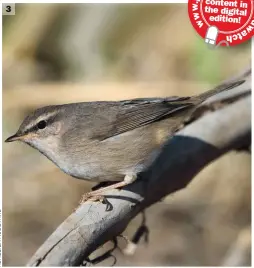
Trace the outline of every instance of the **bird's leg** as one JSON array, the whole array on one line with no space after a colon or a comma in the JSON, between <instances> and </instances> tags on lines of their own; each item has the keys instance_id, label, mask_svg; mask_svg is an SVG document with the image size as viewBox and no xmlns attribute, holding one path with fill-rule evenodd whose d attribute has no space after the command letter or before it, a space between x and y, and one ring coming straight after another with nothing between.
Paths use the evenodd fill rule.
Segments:
<instances>
[{"instance_id":1,"label":"bird's leg","mask_svg":"<svg viewBox=\"0 0 254 268\"><path fill-rule=\"evenodd\" d=\"M81 200L80 203L81 204L86 201L88 200L95 201L103 201L105 198L102 194L106 191L108 190L117 189L124 186L128 185L132 183L137 179L137 175L135 174L127 174L129 175L125 175L124 180L120 182L114 184L94 191L89 192L83 195Z\"/></svg>"},{"instance_id":2,"label":"bird's leg","mask_svg":"<svg viewBox=\"0 0 254 268\"><path fill-rule=\"evenodd\" d=\"M117 182L107 181L103 181L105 182L101 182L97 184L93 187L90 189L93 191L100 189L105 187L116 183Z\"/></svg>"}]
</instances>

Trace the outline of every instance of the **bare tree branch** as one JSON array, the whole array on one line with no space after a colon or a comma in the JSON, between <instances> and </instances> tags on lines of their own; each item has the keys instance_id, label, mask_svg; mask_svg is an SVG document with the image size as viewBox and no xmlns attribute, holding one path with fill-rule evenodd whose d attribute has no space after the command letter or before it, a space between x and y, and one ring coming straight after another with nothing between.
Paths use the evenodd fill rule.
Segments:
<instances>
[{"instance_id":1,"label":"bare tree branch","mask_svg":"<svg viewBox=\"0 0 254 268\"><path fill-rule=\"evenodd\" d=\"M84 203L60 225L38 250L28 263L27 266L79 266L86 260L91 253L106 242L111 240L123 232L132 218L149 206L161 200L164 196L183 188L208 164L230 150L241 148L250 144L251 134L251 109L250 80L236 89L225 92L204 104L202 108L204 113L202 116L179 131L164 145L159 155L151 166L141 174L139 180L121 190L112 190L107 192L106 197L113 207L107 212L104 204L88 201ZM212 109L219 100L223 105L218 109ZM229 100L226 106L224 100Z\"/></svg>"}]
</instances>

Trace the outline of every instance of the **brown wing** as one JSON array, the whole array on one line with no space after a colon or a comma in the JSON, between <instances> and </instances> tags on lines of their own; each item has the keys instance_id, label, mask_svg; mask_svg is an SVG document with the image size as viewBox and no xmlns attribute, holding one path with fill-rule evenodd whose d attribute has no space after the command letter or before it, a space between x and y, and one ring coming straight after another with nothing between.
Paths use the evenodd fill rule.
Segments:
<instances>
[{"instance_id":1,"label":"brown wing","mask_svg":"<svg viewBox=\"0 0 254 268\"><path fill-rule=\"evenodd\" d=\"M137 99L119 102L118 107L114 110L116 111L116 115L111 122L107 122L108 124L104 129L102 128L97 131L93 133L93 139L102 140L130 131L139 127L147 125L157 121L162 120L184 109L187 109L193 106L194 104L189 97L170 97L172 98L159 99Z\"/></svg>"}]
</instances>

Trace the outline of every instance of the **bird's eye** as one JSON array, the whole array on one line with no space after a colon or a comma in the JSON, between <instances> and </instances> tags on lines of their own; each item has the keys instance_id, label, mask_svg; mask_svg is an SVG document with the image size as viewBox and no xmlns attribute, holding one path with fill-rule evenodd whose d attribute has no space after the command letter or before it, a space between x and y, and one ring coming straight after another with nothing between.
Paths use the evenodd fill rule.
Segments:
<instances>
[{"instance_id":1,"label":"bird's eye","mask_svg":"<svg viewBox=\"0 0 254 268\"><path fill-rule=\"evenodd\" d=\"M37 125L38 129L44 129L45 128L47 124L45 120L41 120L43 121L39 121Z\"/></svg>"}]
</instances>

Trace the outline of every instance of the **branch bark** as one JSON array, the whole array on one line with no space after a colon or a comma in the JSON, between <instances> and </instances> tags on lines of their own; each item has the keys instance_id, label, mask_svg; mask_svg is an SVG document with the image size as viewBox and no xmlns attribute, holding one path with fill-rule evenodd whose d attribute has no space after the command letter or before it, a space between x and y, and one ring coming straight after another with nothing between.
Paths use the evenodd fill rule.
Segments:
<instances>
[{"instance_id":1,"label":"branch bark","mask_svg":"<svg viewBox=\"0 0 254 268\"><path fill-rule=\"evenodd\" d=\"M106 193L107 198L113 207L107 212L104 204L88 201L84 203L62 223L37 251L28 263L27 266L80 266L91 253L106 242L121 234L127 226L131 219L146 208L162 199L164 196L183 188L208 164L230 150L237 149L249 146L251 139L251 83L248 79L245 83L231 91L221 93L212 100L205 102L202 108L208 111L199 118L182 129L166 142L157 158L151 166L141 174L139 179L134 183L120 190L113 190ZM228 104L217 110L211 109L216 102L225 103L225 99Z\"/></svg>"}]
</instances>

